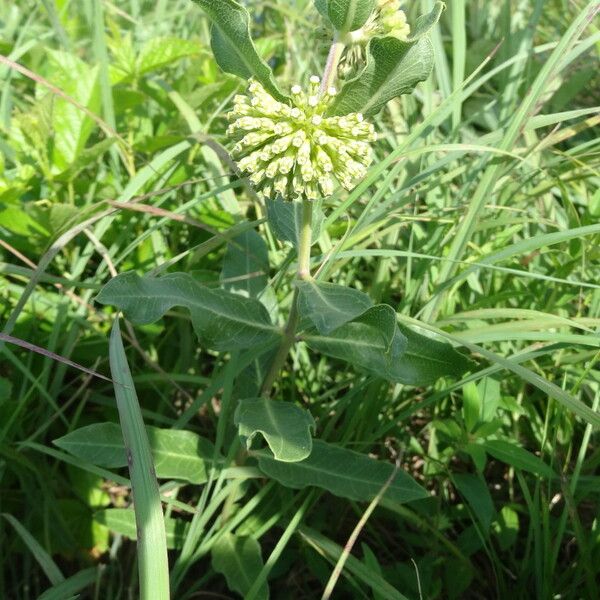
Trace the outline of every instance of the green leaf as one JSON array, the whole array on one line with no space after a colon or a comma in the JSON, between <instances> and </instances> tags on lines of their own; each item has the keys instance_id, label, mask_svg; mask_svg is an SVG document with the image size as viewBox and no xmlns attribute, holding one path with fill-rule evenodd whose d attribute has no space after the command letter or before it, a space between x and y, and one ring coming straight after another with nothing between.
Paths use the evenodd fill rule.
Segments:
<instances>
[{"instance_id":1,"label":"green leaf","mask_svg":"<svg viewBox=\"0 0 600 600\"><path fill-rule=\"evenodd\" d=\"M477 385L473 382L469 382L463 386L462 391L463 403L462 408L463 418L467 432L472 433L480 420L481 406Z\"/></svg>"},{"instance_id":2,"label":"green leaf","mask_svg":"<svg viewBox=\"0 0 600 600\"><path fill-rule=\"evenodd\" d=\"M249 450L253 438L259 433L263 436L277 460L285 462L295 462L303 460L310 455L312 448L312 441L311 430L315 430L315 421L309 412L289 402L274 401L266 398L240 400L235 412L234 422L238 427L239 434Z\"/></svg>"},{"instance_id":3,"label":"green leaf","mask_svg":"<svg viewBox=\"0 0 600 600\"><path fill-rule=\"evenodd\" d=\"M534 473L547 478L558 478L554 470L539 458L516 444L503 440L486 440L481 443L488 454L500 461L519 469Z\"/></svg>"},{"instance_id":4,"label":"green leaf","mask_svg":"<svg viewBox=\"0 0 600 600\"><path fill-rule=\"evenodd\" d=\"M159 429L147 425L146 429L150 444L157 477L164 479L178 479L198 484L207 481L206 461L212 461L214 454L214 447L208 440L190 431L170 429ZM54 441L55 445L77 457L98 466L109 468L119 468L127 465L126 452L120 427L116 423L107 422L82 427Z\"/></svg>"},{"instance_id":5,"label":"green leaf","mask_svg":"<svg viewBox=\"0 0 600 600\"><path fill-rule=\"evenodd\" d=\"M212 566L215 571L224 575L229 589L236 592L245 597L264 566L262 558L260 544L253 537L242 537L229 533L225 533L216 540L211 549ZM269 591L266 582L253 598L264 600L269 599Z\"/></svg>"},{"instance_id":6,"label":"green leaf","mask_svg":"<svg viewBox=\"0 0 600 600\"><path fill-rule=\"evenodd\" d=\"M317 10L323 17L329 18L328 15L328 0L314 0L314 3Z\"/></svg>"},{"instance_id":7,"label":"green leaf","mask_svg":"<svg viewBox=\"0 0 600 600\"><path fill-rule=\"evenodd\" d=\"M52 151L51 159L53 166L58 172L62 172L78 158L95 126L94 122L78 107L59 97L53 96L51 105ZM98 67L91 67L73 54L55 50L46 50L47 79L79 104L96 114L100 109L100 91L98 79ZM45 97L48 92L41 84L36 90L37 99Z\"/></svg>"},{"instance_id":8,"label":"green leaf","mask_svg":"<svg viewBox=\"0 0 600 600\"><path fill-rule=\"evenodd\" d=\"M372 459L365 455L329 444L323 441L314 439L311 455L301 462L283 463L263 454L259 455L259 468L267 475L285 486L297 489L312 486L320 487L335 495L353 500L364 501L371 501L386 483L394 470L394 466L389 463ZM427 492L403 471L398 471L383 497L396 503L403 503L428 497Z\"/></svg>"},{"instance_id":9,"label":"green leaf","mask_svg":"<svg viewBox=\"0 0 600 600\"><path fill-rule=\"evenodd\" d=\"M327 334L362 314L372 306L372 302L368 295L360 291L351 288L330 283L309 280L297 282L298 292L298 308L300 317L310 319L320 333Z\"/></svg>"},{"instance_id":10,"label":"green leaf","mask_svg":"<svg viewBox=\"0 0 600 600\"><path fill-rule=\"evenodd\" d=\"M430 385L440 378L446 376L458 378L473 367L473 362L455 350L451 345L418 333L414 330L404 325L399 325L400 330L407 340L407 346L401 360L394 370L395 380L406 384L418 386Z\"/></svg>"},{"instance_id":11,"label":"green leaf","mask_svg":"<svg viewBox=\"0 0 600 600\"><path fill-rule=\"evenodd\" d=\"M175 62L185 57L196 55L202 52L202 46L196 41L188 40L180 38L168 37L156 37L151 39L145 44L137 58L136 65L136 69L137 75L142 75L159 69Z\"/></svg>"},{"instance_id":12,"label":"green leaf","mask_svg":"<svg viewBox=\"0 0 600 600\"><path fill-rule=\"evenodd\" d=\"M371 117L379 112L389 100L412 91L418 83L427 79L433 68L433 49L427 34L438 21L444 6L442 2L437 2L432 12L417 20L411 36L406 42L391 36L374 38L369 42L367 63L363 71L343 87L329 111L330 115L342 115L352 112L359 112Z\"/></svg>"},{"instance_id":13,"label":"green leaf","mask_svg":"<svg viewBox=\"0 0 600 600\"><path fill-rule=\"evenodd\" d=\"M255 230L251 229L235 237L228 243L221 274L222 285L226 290L249 297L256 298L267 285L269 268L268 249L264 240Z\"/></svg>"},{"instance_id":14,"label":"green leaf","mask_svg":"<svg viewBox=\"0 0 600 600\"><path fill-rule=\"evenodd\" d=\"M119 320L116 318L112 327L109 344L109 362L121 428L125 445L133 498L138 539L137 550L137 558L139 578L139 600L169 600L169 569L164 519L158 484L145 425L121 338Z\"/></svg>"},{"instance_id":15,"label":"green leaf","mask_svg":"<svg viewBox=\"0 0 600 600\"><path fill-rule=\"evenodd\" d=\"M217 350L243 349L273 342L280 336L280 330L271 323L269 315L264 306L255 299L245 298L222 289L211 289L199 283L188 274L174 273L159 278L138 276L135 272L128 272L111 279L104 287L95 300L103 304L111 304L122 310L128 319L135 324L146 324L154 322L175 306L184 306L190 311L193 327L202 345Z\"/></svg>"},{"instance_id":16,"label":"green leaf","mask_svg":"<svg viewBox=\"0 0 600 600\"><path fill-rule=\"evenodd\" d=\"M467 473L453 475L452 478L457 488L469 505L474 514L481 524L484 532L489 530L495 512L492 499L486 484L481 476Z\"/></svg>"},{"instance_id":17,"label":"green leaf","mask_svg":"<svg viewBox=\"0 0 600 600\"><path fill-rule=\"evenodd\" d=\"M260 82L275 98L281 101L286 100L286 96L282 94L275 82L272 71L265 61L260 58L250 34L249 17L247 10L242 6L233 0L194 0L207 14L212 21L211 44L217 62L224 71L241 77L245 79L253 78Z\"/></svg>"},{"instance_id":18,"label":"green leaf","mask_svg":"<svg viewBox=\"0 0 600 600\"><path fill-rule=\"evenodd\" d=\"M397 325L396 313L389 305L381 304L367 309L352 321L336 329L327 336L304 336L309 346L318 349L324 353L350 362L362 369L390 380L395 380L395 374L399 360L406 348L407 341Z\"/></svg>"},{"instance_id":19,"label":"green leaf","mask_svg":"<svg viewBox=\"0 0 600 600\"><path fill-rule=\"evenodd\" d=\"M342 33L342 34L357 30L363 26L373 11L375 4L375 0L328 0L327 7L327 12L329 19L336 30Z\"/></svg>"},{"instance_id":20,"label":"green leaf","mask_svg":"<svg viewBox=\"0 0 600 600\"><path fill-rule=\"evenodd\" d=\"M302 204L299 202L292 202L275 199L276 200L267 199L266 202L268 222L272 232L280 241L286 241L292 243L297 250L299 245L302 217ZM321 234L322 225L324 220L324 215L318 202L311 203L313 208L312 221L312 244L316 243Z\"/></svg>"},{"instance_id":21,"label":"green leaf","mask_svg":"<svg viewBox=\"0 0 600 600\"><path fill-rule=\"evenodd\" d=\"M111 531L125 536L132 540L137 540L135 516L134 510L129 508L110 508L101 510L95 512L93 516L94 521L110 529ZM185 539L189 528L189 523L181 519L177 519L169 517L165 517L165 526L167 545L168 549L180 549L183 545Z\"/></svg>"},{"instance_id":22,"label":"green leaf","mask_svg":"<svg viewBox=\"0 0 600 600\"><path fill-rule=\"evenodd\" d=\"M386 305L377 305L367 310L353 321L345 324L327 335L318 335L306 334L301 337L309 347L322 353L349 362L358 368L376 376L392 381L396 381L398 366L406 346L406 339L399 330L396 321L396 315L392 308Z\"/></svg>"},{"instance_id":23,"label":"green leaf","mask_svg":"<svg viewBox=\"0 0 600 600\"><path fill-rule=\"evenodd\" d=\"M77 597L77 594L96 582L100 576L99 570L95 567L91 567L80 571L74 575L48 589L39 596L37 600L64 600Z\"/></svg>"}]
</instances>

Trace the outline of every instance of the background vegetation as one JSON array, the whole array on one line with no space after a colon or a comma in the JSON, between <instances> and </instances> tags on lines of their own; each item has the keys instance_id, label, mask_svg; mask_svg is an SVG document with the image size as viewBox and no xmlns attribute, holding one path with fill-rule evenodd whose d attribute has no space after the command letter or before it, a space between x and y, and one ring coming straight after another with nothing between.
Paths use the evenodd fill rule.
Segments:
<instances>
[{"instance_id":1,"label":"background vegetation","mask_svg":"<svg viewBox=\"0 0 600 600\"><path fill-rule=\"evenodd\" d=\"M390 384L299 346L289 359L276 394L311 409L319 438L398 464L431 493L428 499L401 505L384 499L367 520L332 595L341 598L599 598L600 528L598 517L600 451L590 412L600 403L600 115L600 36L594 3L560 0L451 0L433 37L436 54L434 75L411 95L391 103L378 118L377 158L364 185L324 206L326 220L312 258L332 282L349 285L393 306L406 324L416 321L470 353L475 362L470 375L421 388ZM99 288L118 272L162 273L182 269L214 287L246 280L227 241L248 220L268 242L270 292L285 310L290 301L294 253L265 226L263 208L234 175L223 151L226 112L243 82L218 70L210 51L208 19L189 0L124 1L0 0L0 325L4 328L0 345L0 596L7 599L136 598L138 582L129 482L123 458L86 455L85 440L53 443L83 426L119 421L112 384L97 375L109 376L108 339L114 312L93 302ZM167 476L160 490L167 503L167 534L176 598L229 597L246 593L259 572L268 575L271 598L319 598L343 547L368 506L315 489L293 490L263 479L250 462L243 468L228 464L209 482L202 459L172 475L174 443L163 437ZM186 312L176 310L154 325L123 328L127 356L146 425L198 433L228 454L235 437L229 406L251 383L240 356L199 349ZM259 48L285 88L322 70L330 38L310 1L260 0L248 3ZM409 21L431 8L433 1L406 2ZM185 527L197 505L208 518L200 527ZM110 440L116 429L107 426L99 433ZM68 364L69 359L94 371L95 375ZM237 571L231 557L245 557Z\"/></svg>"}]
</instances>

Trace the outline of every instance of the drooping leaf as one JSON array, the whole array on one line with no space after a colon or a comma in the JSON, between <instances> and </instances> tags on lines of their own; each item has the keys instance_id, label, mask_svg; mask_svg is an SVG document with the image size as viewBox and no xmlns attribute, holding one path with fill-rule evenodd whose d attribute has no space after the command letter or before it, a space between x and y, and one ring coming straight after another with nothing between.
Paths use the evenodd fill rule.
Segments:
<instances>
[{"instance_id":1,"label":"drooping leaf","mask_svg":"<svg viewBox=\"0 0 600 600\"><path fill-rule=\"evenodd\" d=\"M229 291L239 293L247 297L256 298L267 285L269 268L268 249L264 240L255 230L251 229L237 236L228 243L221 273L222 286Z\"/></svg>"},{"instance_id":2,"label":"drooping leaf","mask_svg":"<svg viewBox=\"0 0 600 600\"><path fill-rule=\"evenodd\" d=\"M213 545L211 551L213 570L224 575L229 589L238 593L244 597L250 590L263 567L263 563L260 545L253 537L242 537L229 533L224 533ZM265 600L269 598L269 590L266 582L254 597L260 600Z\"/></svg>"},{"instance_id":3,"label":"drooping leaf","mask_svg":"<svg viewBox=\"0 0 600 600\"><path fill-rule=\"evenodd\" d=\"M125 536L134 541L137 536L134 510L130 508L109 508L97 511L93 515L94 521L105 526L112 531ZM181 519L177 519L170 517L165 517L165 525L167 545L168 549L177 549L181 548L186 537L187 531L189 527L189 523Z\"/></svg>"},{"instance_id":4,"label":"drooping leaf","mask_svg":"<svg viewBox=\"0 0 600 600\"><path fill-rule=\"evenodd\" d=\"M327 12L329 19L336 30L342 33L354 31L363 26L373 11L375 4L375 0L328 0L327 7Z\"/></svg>"},{"instance_id":5,"label":"drooping leaf","mask_svg":"<svg viewBox=\"0 0 600 600\"><path fill-rule=\"evenodd\" d=\"M207 14L212 21L211 42L216 61L223 70L246 79L253 78L260 82L274 97L281 101L286 99L277 86L271 69L264 60L260 58L250 34L249 17L247 10L242 6L233 0L194 0Z\"/></svg>"},{"instance_id":6,"label":"drooping leaf","mask_svg":"<svg viewBox=\"0 0 600 600\"><path fill-rule=\"evenodd\" d=\"M557 476L553 469L538 457L521 447L511 442L503 440L484 440L482 445L486 452L493 457L503 462L516 468L537 474L547 478L556 478Z\"/></svg>"},{"instance_id":7,"label":"drooping leaf","mask_svg":"<svg viewBox=\"0 0 600 600\"><path fill-rule=\"evenodd\" d=\"M211 289L201 284L188 274L174 273L159 278L138 276L135 272L128 272L111 279L104 287L96 298L99 303L113 305L124 312L127 318L135 324L146 324L154 322L164 315L166 311L176 306L184 306L190 311L193 327L202 345L217 350L243 349L274 341L280 336L280 330L271 323L268 312L262 304L255 299L245 298L221 289Z\"/></svg>"},{"instance_id":8,"label":"drooping leaf","mask_svg":"<svg viewBox=\"0 0 600 600\"><path fill-rule=\"evenodd\" d=\"M298 202L292 202L275 199L267 199L266 203L268 220L272 233L281 241L286 241L291 243L298 249L299 243L302 219L302 205ZM324 214L317 202L312 203L313 208L312 221L312 244L316 243L320 236L324 218Z\"/></svg>"},{"instance_id":9,"label":"drooping leaf","mask_svg":"<svg viewBox=\"0 0 600 600\"><path fill-rule=\"evenodd\" d=\"M351 363L361 370L391 381L396 381L398 365L406 346L406 339L399 330L396 321L396 315L392 308L386 305L377 305L368 309L353 321L345 324L326 335L304 334L302 338L310 348Z\"/></svg>"},{"instance_id":10,"label":"drooping leaf","mask_svg":"<svg viewBox=\"0 0 600 600\"><path fill-rule=\"evenodd\" d=\"M317 10L322 16L328 18L328 0L314 0L314 3Z\"/></svg>"},{"instance_id":11,"label":"drooping leaf","mask_svg":"<svg viewBox=\"0 0 600 600\"><path fill-rule=\"evenodd\" d=\"M381 110L388 101L400 95L410 93L418 83L427 79L433 68L433 49L427 34L438 21L444 6L443 2L437 2L431 12L417 20L411 36L406 42L392 36L374 38L369 42L367 64L359 75L345 84L328 113L334 115L341 115L353 112L360 112L368 116L372 116Z\"/></svg>"},{"instance_id":12,"label":"drooping leaf","mask_svg":"<svg viewBox=\"0 0 600 600\"><path fill-rule=\"evenodd\" d=\"M393 465L387 462L375 460L365 455L314 439L311 455L301 462L283 463L261 453L259 459L259 468L268 476L276 480L284 486L298 489L310 486L320 487L335 495L354 500L365 501L372 500L386 483L394 470ZM407 474L399 470L383 497L394 502L403 503L428 497L428 493Z\"/></svg>"},{"instance_id":13,"label":"drooping leaf","mask_svg":"<svg viewBox=\"0 0 600 600\"><path fill-rule=\"evenodd\" d=\"M309 456L312 449L311 428L314 432L315 421L309 412L289 402L274 401L266 398L240 400L235 412L234 422L238 427L239 434L249 450L253 438L259 433L263 436L277 460L285 462L298 462Z\"/></svg>"},{"instance_id":14,"label":"drooping leaf","mask_svg":"<svg viewBox=\"0 0 600 600\"><path fill-rule=\"evenodd\" d=\"M208 440L190 431L170 429L163 429L147 426L146 429L150 444L157 477L164 479L178 479L198 484L207 481L207 462L212 461L214 454L214 447ZM98 466L109 468L119 468L128 465L121 429L116 423L106 422L82 427L54 441L55 445L82 459Z\"/></svg>"},{"instance_id":15,"label":"drooping leaf","mask_svg":"<svg viewBox=\"0 0 600 600\"><path fill-rule=\"evenodd\" d=\"M372 300L364 293L355 289L330 283L309 280L297 282L298 290L298 309L301 318L306 317L311 321L320 333L327 334L362 314L372 306Z\"/></svg>"},{"instance_id":16,"label":"drooping leaf","mask_svg":"<svg viewBox=\"0 0 600 600\"><path fill-rule=\"evenodd\" d=\"M486 533L489 529L495 512L493 502L489 491L482 476L468 473L460 473L452 476L453 481L461 494L465 499L473 512L479 521L484 531Z\"/></svg>"}]
</instances>

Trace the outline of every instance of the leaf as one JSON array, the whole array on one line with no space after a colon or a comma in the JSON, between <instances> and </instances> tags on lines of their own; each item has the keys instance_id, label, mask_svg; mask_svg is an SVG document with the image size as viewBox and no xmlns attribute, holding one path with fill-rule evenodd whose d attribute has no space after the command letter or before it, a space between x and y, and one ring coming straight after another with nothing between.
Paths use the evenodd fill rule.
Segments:
<instances>
[{"instance_id":1,"label":"leaf","mask_svg":"<svg viewBox=\"0 0 600 600\"><path fill-rule=\"evenodd\" d=\"M94 521L110 529L111 531L125 536L132 540L137 540L135 516L134 510L130 508L110 508L101 510L95 512L93 516ZM170 517L165 517L165 526L167 545L168 549L180 549L183 545L183 543L186 538L189 527L189 523L181 519L177 519Z\"/></svg>"},{"instance_id":2,"label":"leaf","mask_svg":"<svg viewBox=\"0 0 600 600\"><path fill-rule=\"evenodd\" d=\"M276 480L284 486L299 489L309 486L320 487L335 495L353 500L364 501L372 500L386 483L394 470L394 466L389 463L372 459L365 455L314 439L311 455L301 462L283 463L263 454L259 455L259 468L268 476ZM403 503L428 497L427 492L403 471L398 471L383 497L396 503Z\"/></svg>"},{"instance_id":3,"label":"leaf","mask_svg":"<svg viewBox=\"0 0 600 600\"><path fill-rule=\"evenodd\" d=\"M473 382L469 382L463 386L462 391L463 402L462 409L463 418L467 432L472 433L479 422L481 411L481 401L480 399L477 385Z\"/></svg>"},{"instance_id":4,"label":"leaf","mask_svg":"<svg viewBox=\"0 0 600 600\"><path fill-rule=\"evenodd\" d=\"M557 478L555 471L538 457L519 446L511 442L503 440L486 440L481 443L488 454L500 461L519 469L534 473L547 478Z\"/></svg>"},{"instance_id":5,"label":"leaf","mask_svg":"<svg viewBox=\"0 0 600 600\"><path fill-rule=\"evenodd\" d=\"M292 202L275 199L276 200L267 199L266 201L268 222L272 232L280 241L286 241L292 243L297 250L299 246L299 243L302 219L302 204L299 202ZM322 225L324 220L324 215L321 208L317 202L313 202L312 227L312 244L316 243L321 234Z\"/></svg>"},{"instance_id":6,"label":"leaf","mask_svg":"<svg viewBox=\"0 0 600 600\"><path fill-rule=\"evenodd\" d=\"M164 519L158 484L145 425L121 338L119 320L115 319L110 335L109 346L109 360L111 376L114 382L114 390L121 428L125 445L133 499L138 539L137 548L137 558L139 578L139 596L141 600L169 600L169 569Z\"/></svg>"},{"instance_id":7,"label":"leaf","mask_svg":"<svg viewBox=\"0 0 600 600\"><path fill-rule=\"evenodd\" d=\"M406 384L418 386L430 385L441 377L447 376L459 378L472 367L474 363L457 351L449 344L431 338L416 332L415 330L404 325L399 325L400 330L407 340L407 346L401 360L394 369L395 380Z\"/></svg>"},{"instance_id":8,"label":"leaf","mask_svg":"<svg viewBox=\"0 0 600 600\"><path fill-rule=\"evenodd\" d=\"M80 571L74 575L48 589L39 596L37 600L63 600L78 597L75 595L82 591L89 586L97 582L100 576L99 569L95 567L91 567Z\"/></svg>"},{"instance_id":9,"label":"leaf","mask_svg":"<svg viewBox=\"0 0 600 600\"><path fill-rule=\"evenodd\" d=\"M236 409L233 422L238 426L239 435L245 443L247 449L250 449L252 439L259 433L263 436L277 460L285 462L295 462L303 460L310 455L312 448L312 441L311 430L315 430L315 421L309 412L289 402L274 401L266 398L240 400Z\"/></svg>"},{"instance_id":10,"label":"leaf","mask_svg":"<svg viewBox=\"0 0 600 600\"><path fill-rule=\"evenodd\" d=\"M235 237L228 243L221 274L222 285L228 291L241 294L247 297L256 298L268 283L269 262L267 245L261 236L254 230L250 229Z\"/></svg>"},{"instance_id":11,"label":"leaf","mask_svg":"<svg viewBox=\"0 0 600 600\"><path fill-rule=\"evenodd\" d=\"M336 30L342 33L346 33L357 30L363 26L373 11L375 4L375 0L328 0L327 8L327 12L329 19Z\"/></svg>"},{"instance_id":12,"label":"leaf","mask_svg":"<svg viewBox=\"0 0 600 600\"><path fill-rule=\"evenodd\" d=\"M417 20L412 35L406 42L391 36L374 38L369 42L367 63L362 72L343 87L329 111L329 115L342 115L354 112L359 112L371 117L379 112L389 100L412 91L418 83L427 79L433 68L433 47L427 35L439 19L444 6L443 2L436 2L433 11Z\"/></svg>"},{"instance_id":13,"label":"leaf","mask_svg":"<svg viewBox=\"0 0 600 600\"><path fill-rule=\"evenodd\" d=\"M400 359L406 347L406 339L399 330L396 321L396 315L392 308L386 305L378 305L370 308L353 321L345 324L326 335L318 335L306 334L302 337L309 347L322 353L349 362L364 371L391 381L397 380L396 373Z\"/></svg>"},{"instance_id":14,"label":"leaf","mask_svg":"<svg viewBox=\"0 0 600 600\"><path fill-rule=\"evenodd\" d=\"M114 305L125 313L126 317L134 324L146 324L154 322L175 306L185 306L190 312L193 326L201 345L218 350L242 349L273 342L279 338L280 330L271 323L268 312L262 304L254 299L247 298L219 289L211 289L199 283L188 274L174 273L159 278L138 276L135 272L128 272L111 279L104 287L96 298L97 302Z\"/></svg>"},{"instance_id":15,"label":"leaf","mask_svg":"<svg viewBox=\"0 0 600 600\"><path fill-rule=\"evenodd\" d=\"M457 488L466 500L475 515L481 524L485 533L489 530L494 514L494 507L492 499L486 484L481 476L467 473L453 475L452 478Z\"/></svg>"},{"instance_id":16,"label":"leaf","mask_svg":"<svg viewBox=\"0 0 600 600\"><path fill-rule=\"evenodd\" d=\"M78 107L60 97L53 97L51 106L52 148L51 161L56 172L62 172L78 158L95 126L94 122ZM98 67L91 67L73 54L55 50L46 50L47 79L79 104L97 114L100 108L100 92L98 80ZM36 98L41 99L47 95L47 89L41 85L36 88Z\"/></svg>"},{"instance_id":17,"label":"leaf","mask_svg":"<svg viewBox=\"0 0 600 600\"><path fill-rule=\"evenodd\" d=\"M217 62L224 71L246 79L253 78L259 82L277 99L281 101L286 100L286 96L282 94L275 82L272 71L265 61L261 59L251 38L248 11L234 0L194 0L207 14L212 21L211 44Z\"/></svg>"},{"instance_id":18,"label":"leaf","mask_svg":"<svg viewBox=\"0 0 600 600\"><path fill-rule=\"evenodd\" d=\"M196 55L202 52L202 47L199 43L195 41L172 37L156 37L150 39L144 46L137 58L136 71L138 76L154 71L173 63L185 57Z\"/></svg>"},{"instance_id":19,"label":"leaf","mask_svg":"<svg viewBox=\"0 0 600 600\"><path fill-rule=\"evenodd\" d=\"M362 314L372 306L372 302L368 295L360 291L351 288L330 283L309 280L296 282L299 291L298 300L298 308L300 317L310 319L320 333L327 334Z\"/></svg>"},{"instance_id":20,"label":"leaf","mask_svg":"<svg viewBox=\"0 0 600 600\"><path fill-rule=\"evenodd\" d=\"M224 575L229 589L236 592L245 597L264 566L262 558L260 545L257 540L251 537L242 537L229 533L225 533L218 538L211 548L212 566L215 571ZM260 599L268 599L270 594L266 582L253 598Z\"/></svg>"},{"instance_id":21,"label":"leaf","mask_svg":"<svg viewBox=\"0 0 600 600\"><path fill-rule=\"evenodd\" d=\"M317 10L321 15L329 19L328 14L328 0L314 0L314 3Z\"/></svg>"},{"instance_id":22,"label":"leaf","mask_svg":"<svg viewBox=\"0 0 600 600\"><path fill-rule=\"evenodd\" d=\"M190 431L170 429L159 429L147 425L146 429L150 444L157 477L163 479L178 479L198 484L207 481L206 465L207 461L212 461L214 454L214 447L208 440ZM77 457L98 466L109 468L119 468L127 465L126 452L120 427L115 423L107 422L82 427L54 441L55 445Z\"/></svg>"}]
</instances>

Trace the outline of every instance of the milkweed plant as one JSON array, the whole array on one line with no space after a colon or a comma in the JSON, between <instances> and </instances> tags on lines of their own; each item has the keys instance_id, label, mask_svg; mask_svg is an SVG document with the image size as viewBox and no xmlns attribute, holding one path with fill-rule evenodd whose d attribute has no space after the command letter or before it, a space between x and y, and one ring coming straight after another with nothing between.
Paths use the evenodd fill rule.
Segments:
<instances>
[{"instance_id":1,"label":"milkweed plant","mask_svg":"<svg viewBox=\"0 0 600 600\"><path fill-rule=\"evenodd\" d=\"M392 305L374 303L363 291L324 280L331 271L318 268L324 259L311 252L323 227L323 216L352 193L356 198L367 191L369 170L381 153L375 119L391 100L410 92L433 71L433 48L428 36L445 6L438 1L431 12L410 23L397 0L315 0L316 8L332 39L322 73L297 74L295 80L283 82L259 54L251 36L252 20L246 8L232 0L194 0L210 19L212 50L221 70L239 77L241 84L227 115L226 146L248 193L258 207L272 236L290 249L294 271L287 275L292 300L276 307L276 295L269 291L266 243L250 224L241 223L228 243L225 258L232 266L236 255L248 267L244 289L223 283L219 288L208 286L190 273L170 273L162 276L125 272L107 282L96 301L117 307L133 325L152 324L175 306L187 309L201 348L220 353L230 366L235 382L223 391L213 465L253 465L264 479L291 489L317 489L356 501L369 502L384 491L386 497L400 503L426 498L429 493L408 474L391 464L319 439L320 427L308 409L287 398L281 380L289 374L288 359L292 347L304 345L311 356L321 355L334 363L347 362L355 372L395 384L421 386L433 384L440 377L459 377L471 368L470 360L452 347L400 321ZM186 571L201 554L205 524L199 510L171 576L171 593L176 594ZM266 597L267 576L272 565L269 561L248 585L233 577L228 585L248 598ZM246 553L261 552L257 543L237 540ZM143 537L144 522L138 519L138 536ZM156 589L147 598L164 598ZM216 569L221 560L213 554ZM262 277L251 275L262 269Z\"/></svg>"}]
</instances>

